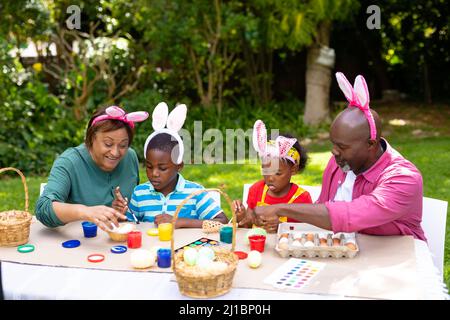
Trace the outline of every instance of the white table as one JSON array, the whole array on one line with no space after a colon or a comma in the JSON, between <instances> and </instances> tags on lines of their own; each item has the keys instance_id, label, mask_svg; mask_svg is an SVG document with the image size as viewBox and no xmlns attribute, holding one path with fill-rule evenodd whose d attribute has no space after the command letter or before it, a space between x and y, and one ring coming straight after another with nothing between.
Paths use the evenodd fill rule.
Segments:
<instances>
[{"instance_id":1,"label":"white table","mask_svg":"<svg viewBox=\"0 0 450 320\"><path fill-rule=\"evenodd\" d=\"M104 299L131 299L135 300L146 299L176 300L189 298L181 295L176 282L172 281L173 273L163 273L120 271L114 271L31 265L7 262L2 262L2 277L5 299ZM449 299L446 288L439 273L433 264L430 252L425 242L415 239L415 250L418 272L426 299ZM304 300L319 299L353 299L345 296L308 294L255 289L233 288L230 292L215 299L239 300L243 299L250 300L285 300L300 299Z\"/></svg>"}]
</instances>

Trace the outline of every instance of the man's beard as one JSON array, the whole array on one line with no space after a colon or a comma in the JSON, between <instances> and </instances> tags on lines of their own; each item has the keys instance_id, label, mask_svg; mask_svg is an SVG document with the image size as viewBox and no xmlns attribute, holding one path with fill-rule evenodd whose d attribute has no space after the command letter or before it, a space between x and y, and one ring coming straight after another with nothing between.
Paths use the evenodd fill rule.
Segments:
<instances>
[{"instance_id":1,"label":"man's beard","mask_svg":"<svg viewBox=\"0 0 450 320\"><path fill-rule=\"evenodd\" d=\"M351 169L351 168L348 164L347 162L343 167L340 167L343 172L346 173L352 170Z\"/></svg>"}]
</instances>

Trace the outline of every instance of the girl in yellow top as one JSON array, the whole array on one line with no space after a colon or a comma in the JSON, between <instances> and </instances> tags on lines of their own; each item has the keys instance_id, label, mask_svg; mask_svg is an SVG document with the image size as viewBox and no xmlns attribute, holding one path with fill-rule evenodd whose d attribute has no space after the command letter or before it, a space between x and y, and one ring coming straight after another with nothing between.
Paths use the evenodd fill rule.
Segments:
<instances>
[{"instance_id":1,"label":"girl in yellow top","mask_svg":"<svg viewBox=\"0 0 450 320\"><path fill-rule=\"evenodd\" d=\"M240 200L235 200L234 203L238 222L240 227L250 227L254 224L259 224L253 213L254 207L283 203L312 203L310 194L299 186L291 181L292 176L303 170L307 162L307 155L306 151L299 143L296 139L289 135L278 136L275 141L271 140L267 142L267 132L264 123L260 120L256 120L254 127L253 137L254 147L262 159L262 171L264 179L255 183L250 187L247 202L248 207L247 211ZM280 222L299 222L285 217L280 217ZM266 230L272 232L277 230Z\"/></svg>"}]
</instances>

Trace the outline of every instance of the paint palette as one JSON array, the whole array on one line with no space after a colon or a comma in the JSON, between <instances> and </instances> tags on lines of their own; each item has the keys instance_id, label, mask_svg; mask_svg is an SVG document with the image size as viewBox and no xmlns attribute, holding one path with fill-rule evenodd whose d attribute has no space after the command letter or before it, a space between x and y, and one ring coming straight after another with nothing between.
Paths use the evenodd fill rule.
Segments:
<instances>
[{"instance_id":1,"label":"paint palette","mask_svg":"<svg viewBox=\"0 0 450 320\"><path fill-rule=\"evenodd\" d=\"M312 261L294 258L290 258L287 262L282 265L266 278L264 279L264 283L269 284L276 288L284 289L288 289L299 290L309 284L320 271L324 268L326 264L321 262Z\"/></svg>"},{"instance_id":2,"label":"paint palette","mask_svg":"<svg viewBox=\"0 0 450 320\"><path fill-rule=\"evenodd\" d=\"M200 246L206 246L204 247L213 246L217 246L219 245L219 241L210 239L208 238L200 238L179 248L174 251L177 252L182 249L184 249L188 247L192 247L194 248Z\"/></svg>"}]
</instances>

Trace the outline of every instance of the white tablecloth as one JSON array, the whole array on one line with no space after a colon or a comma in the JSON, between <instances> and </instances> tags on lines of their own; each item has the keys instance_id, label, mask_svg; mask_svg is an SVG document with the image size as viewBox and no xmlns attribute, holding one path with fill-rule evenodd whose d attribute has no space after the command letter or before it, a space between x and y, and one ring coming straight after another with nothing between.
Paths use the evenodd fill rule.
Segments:
<instances>
[{"instance_id":1,"label":"white tablecloth","mask_svg":"<svg viewBox=\"0 0 450 320\"><path fill-rule=\"evenodd\" d=\"M53 267L2 262L2 276L5 299L134 299L161 299L165 300L176 299L190 299L181 295L176 282L172 281L173 273L136 272L99 270L76 268ZM433 264L429 250L425 242L415 239L415 250L418 271L426 299L448 299L447 289L442 281L442 277ZM215 299L242 300L261 300L265 299L276 300L285 300L300 299L304 300L317 299L351 299L343 296L308 294L256 289L233 288L230 292Z\"/></svg>"}]
</instances>

